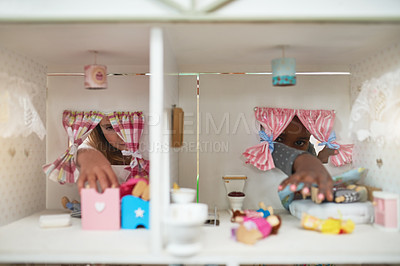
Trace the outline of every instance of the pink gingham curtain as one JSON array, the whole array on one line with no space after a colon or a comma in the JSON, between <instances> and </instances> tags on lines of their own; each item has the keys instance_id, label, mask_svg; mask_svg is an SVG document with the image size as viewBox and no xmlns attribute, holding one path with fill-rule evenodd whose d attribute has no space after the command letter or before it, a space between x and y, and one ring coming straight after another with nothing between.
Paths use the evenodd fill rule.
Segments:
<instances>
[{"instance_id":1,"label":"pink gingham curtain","mask_svg":"<svg viewBox=\"0 0 400 266\"><path fill-rule=\"evenodd\" d=\"M144 159L141 154L139 148L139 142L143 131L144 125L144 117L142 112L114 112L108 115L111 124L115 131L118 135L126 144L127 150L122 151L123 155L128 155L132 156L130 165L131 166L124 168L132 172L128 178L138 176L148 178L149 172L149 161Z\"/></svg>"},{"instance_id":2,"label":"pink gingham curtain","mask_svg":"<svg viewBox=\"0 0 400 266\"><path fill-rule=\"evenodd\" d=\"M85 112L70 111L66 110L63 113L62 124L68 135L69 146L63 154L52 163L43 166L43 169L49 179L63 184L68 183L75 183L79 175L74 158L76 154L78 146L83 143L83 142L104 116L103 113L95 111Z\"/></svg>"},{"instance_id":3,"label":"pink gingham curtain","mask_svg":"<svg viewBox=\"0 0 400 266\"><path fill-rule=\"evenodd\" d=\"M259 132L260 136L262 140L260 144L254 146L247 149L243 154L246 159L246 164L251 164L261 170L265 171L271 169L275 167L271 153L272 153L273 149L273 141L279 136L292 120L295 114L295 109L277 108L273 108L257 107L255 110L255 117L258 122L263 126L264 130Z\"/></svg>"},{"instance_id":4,"label":"pink gingham curtain","mask_svg":"<svg viewBox=\"0 0 400 266\"><path fill-rule=\"evenodd\" d=\"M299 118L302 123L306 128L317 140L321 142L319 145L327 145L330 149L335 149L339 152L335 155L329 157L334 166L341 166L352 162L352 154L353 144L339 145L336 141L336 136L333 127L335 119L335 112L332 110L296 110L296 114Z\"/></svg>"}]
</instances>

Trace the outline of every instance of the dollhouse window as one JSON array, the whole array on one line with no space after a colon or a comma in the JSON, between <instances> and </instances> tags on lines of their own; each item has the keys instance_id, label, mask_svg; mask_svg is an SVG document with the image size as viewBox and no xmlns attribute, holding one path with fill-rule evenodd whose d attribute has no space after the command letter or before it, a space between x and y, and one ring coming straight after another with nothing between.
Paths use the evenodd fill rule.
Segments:
<instances>
[{"instance_id":1,"label":"dollhouse window","mask_svg":"<svg viewBox=\"0 0 400 266\"><path fill-rule=\"evenodd\" d=\"M261 143L247 149L243 154L246 158L246 162L253 165L261 170L265 171L275 167L271 154L274 147L274 142L289 124L295 115L296 115L307 130L320 142L319 145L327 145L329 148L337 150L337 154L330 157L334 166L341 166L352 162L352 154L353 144L341 145L336 142L336 136L333 127L335 119L335 112L331 110L314 110L292 109L280 108L259 107L255 108L256 121L265 129L259 132Z\"/></svg>"},{"instance_id":2,"label":"dollhouse window","mask_svg":"<svg viewBox=\"0 0 400 266\"><path fill-rule=\"evenodd\" d=\"M122 151L123 155L131 156L131 160L130 165L125 168L131 172L128 178L138 175L144 177L148 177L149 167L149 162L142 157L139 148L139 142L143 131L144 123L144 117L142 112L119 112L105 113L97 111L91 111L87 112L79 111L71 111L67 110L63 112L62 124L68 135L68 141L69 145L66 151L52 163L43 166L43 169L49 179L58 182L62 184L67 183L75 183L79 175L75 160L78 148L85 140L102 119L107 116L114 130L118 135L126 144L127 150Z\"/></svg>"}]
</instances>

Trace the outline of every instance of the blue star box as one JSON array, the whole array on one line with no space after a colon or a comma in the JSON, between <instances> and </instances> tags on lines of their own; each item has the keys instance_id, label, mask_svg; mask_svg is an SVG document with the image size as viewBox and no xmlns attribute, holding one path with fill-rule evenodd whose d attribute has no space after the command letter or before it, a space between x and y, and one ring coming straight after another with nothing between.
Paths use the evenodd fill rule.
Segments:
<instances>
[{"instance_id":1,"label":"blue star box","mask_svg":"<svg viewBox=\"0 0 400 266\"><path fill-rule=\"evenodd\" d=\"M135 229L143 227L149 230L149 202L137 197L131 195L127 195L122 198L121 205L121 229Z\"/></svg>"}]
</instances>

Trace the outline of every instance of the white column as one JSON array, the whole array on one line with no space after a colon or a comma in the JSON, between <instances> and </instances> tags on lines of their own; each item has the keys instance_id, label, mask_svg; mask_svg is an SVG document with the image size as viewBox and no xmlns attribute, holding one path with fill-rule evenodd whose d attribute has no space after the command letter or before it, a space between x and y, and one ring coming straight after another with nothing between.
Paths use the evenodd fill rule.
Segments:
<instances>
[{"instance_id":1,"label":"white column","mask_svg":"<svg viewBox=\"0 0 400 266\"><path fill-rule=\"evenodd\" d=\"M150 208L150 242L152 253L159 254L162 250L162 232L161 228L162 210L162 192L163 160L163 153L162 149L163 141L162 133L163 129L164 91L163 47L163 39L162 30L159 28L154 28L151 30L150 41L150 72L149 115L149 137L150 149L149 153L150 163L150 191L151 195Z\"/></svg>"}]
</instances>

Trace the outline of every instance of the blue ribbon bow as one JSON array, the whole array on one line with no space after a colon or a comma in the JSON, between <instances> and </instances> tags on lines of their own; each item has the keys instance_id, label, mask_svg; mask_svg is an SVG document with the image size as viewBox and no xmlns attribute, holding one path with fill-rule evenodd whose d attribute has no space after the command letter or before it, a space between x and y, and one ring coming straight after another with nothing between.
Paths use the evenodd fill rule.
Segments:
<instances>
[{"instance_id":1,"label":"blue ribbon bow","mask_svg":"<svg viewBox=\"0 0 400 266\"><path fill-rule=\"evenodd\" d=\"M334 149L339 149L340 147L340 145L331 143L335 140L336 140L336 136L335 131L332 131L329 137L327 142L322 142L317 145L321 146L326 145L329 147L327 148Z\"/></svg>"},{"instance_id":2,"label":"blue ribbon bow","mask_svg":"<svg viewBox=\"0 0 400 266\"><path fill-rule=\"evenodd\" d=\"M269 149L271 153L274 151L273 135L271 133L271 136L270 136L263 131L261 131L263 130L259 131L259 135L261 139L261 141L267 141L269 144Z\"/></svg>"}]
</instances>

